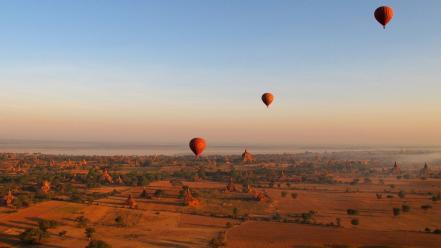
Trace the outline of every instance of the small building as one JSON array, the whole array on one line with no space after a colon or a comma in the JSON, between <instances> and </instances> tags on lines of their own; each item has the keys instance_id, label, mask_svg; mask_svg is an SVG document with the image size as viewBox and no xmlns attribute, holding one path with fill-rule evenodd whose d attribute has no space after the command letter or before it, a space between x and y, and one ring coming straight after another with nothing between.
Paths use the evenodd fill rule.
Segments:
<instances>
[{"instance_id":1,"label":"small building","mask_svg":"<svg viewBox=\"0 0 441 248\"><path fill-rule=\"evenodd\" d=\"M429 176L431 172L430 168L428 167L427 163L425 163L423 168L421 169L419 174L421 175L419 176Z\"/></svg>"},{"instance_id":2,"label":"small building","mask_svg":"<svg viewBox=\"0 0 441 248\"><path fill-rule=\"evenodd\" d=\"M108 183L113 183L113 179L109 173L108 173L107 169L105 169L101 177L102 180Z\"/></svg>"},{"instance_id":3,"label":"small building","mask_svg":"<svg viewBox=\"0 0 441 248\"><path fill-rule=\"evenodd\" d=\"M51 186L49 181L45 180L44 180L40 189L41 189L41 191L45 194L49 193Z\"/></svg>"},{"instance_id":4,"label":"small building","mask_svg":"<svg viewBox=\"0 0 441 248\"><path fill-rule=\"evenodd\" d=\"M192 195L190 188L188 186L184 186L184 205L186 206L190 206L194 207L199 205L200 204L199 200L195 199Z\"/></svg>"},{"instance_id":5,"label":"small building","mask_svg":"<svg viewBox=\"0 0 441 248\"><path fill-rule=\"evenodd\" d=\"M229 182L226 187L226 190L224 191L232 192L236 192L237 190L234 183L233 184L233 180L230 176Z\"/></svg>"},{"instance_id":6,"label":"small building","mask_svg":"<svg viewBox=\"0 0 441 248\"><path fill-rule=\"evenodd\" d=\"M132 209L137 208L137 204L135 200L133 199L131 194L129 194L128 199L127 197L126 203L129 207L130 208Z\"/></svg>"},{"instance_id":7,"label":"small building","mask_svg":"<svg viewBox=\"0 0 441 248\"><path fill-rule=\"evenodd\" d=\"M13 195L12 194L11 190L9 190L7 195L5 196L4 197L4 205L8 207L12 207L12 206L14 199Z\"/></svg>"},{"instance_id":8,"label":"small building","mask_svg":"<svg viewBox=\"0 0 441 248\"><path fill-rule=\"evenodd\" d=\"M245 150L242 155L242 161L245 163L250 163L255 161L254 156L245 149Z\"/></svg>"},{"instance_id":9,"label":"small building","mask_svg":"<svg viewBox=\"0 0 441 248\"><path fill-rule=\"evenodd\" d=\"M391 173L394 174L400 174L401 172L400 166L398 165L396 161L395 162L393 168L391 169Z\"/></svg>"}]
</instances>

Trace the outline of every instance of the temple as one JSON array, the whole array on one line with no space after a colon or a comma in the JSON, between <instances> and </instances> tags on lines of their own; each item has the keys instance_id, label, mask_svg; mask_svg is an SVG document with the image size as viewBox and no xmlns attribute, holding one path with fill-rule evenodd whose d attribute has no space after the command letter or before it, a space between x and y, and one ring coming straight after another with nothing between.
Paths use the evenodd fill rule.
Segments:
<instances>
[{"instance_id":1,"label":"temple","mask_svg":"<svg viewBox=\"0 0 441 248\"><path fill-rule=\"evenodd\" d=\"M245 149L244 153L242 155L242 160L245 164L246 163L254 162L254 156Z\"/></svg>"}]
</instances>

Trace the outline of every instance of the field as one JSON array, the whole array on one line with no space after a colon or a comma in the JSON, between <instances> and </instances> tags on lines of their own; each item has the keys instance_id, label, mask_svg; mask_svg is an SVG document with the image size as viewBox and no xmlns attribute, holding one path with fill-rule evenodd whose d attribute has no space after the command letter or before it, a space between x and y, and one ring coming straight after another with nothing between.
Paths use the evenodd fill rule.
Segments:
<instances>
[{"instance_id":1,"label":"field","mask_svg":"<svg viewBox=\"0 0 441 248\"><path fill-rule=\"evenodd\" d=\"M145 167L122 165L106 166L90 169L78 176L78 168L59 170L65 173L73 170L71 177L53 169L46 171L43 177L48 178L46 173L53 174L52 182L60 182L45 194L37 191L33 197L37 200L23 207L12 206L0 208L0 247L21 247L25 244L19 235L29 228L41 228L41 220L56 221L56 225L47 229L48 236L38 242L39 247L86 247L91 240L102 240L114 247L312 247L440 247L441 235L437 233L441 226L441 205L439 193L441 189L441 178L436 177L436 172L427 177L418 176L420 172L410 170L397 175L377 169L366 170L367 166L357 165L350 173L339 171L330 172L328 164L310 171L310 167L279 165L268 162L249 166L240 164L233 168L230 164L198 166L152 165ZM20 186L17 182L8 186L19 197L32 194L32 188L38 180L32 177ZM85 232L87 228L93 228L93 235L87 236ZM326 170L327 176L316 175L319 170ZM27 174L10 176L19 179ZM149 179L141 184L142 177ZM107 172L113 179L105 178ZM41 167L29 167L37 170Z\"/></svg>"}]
</instances>

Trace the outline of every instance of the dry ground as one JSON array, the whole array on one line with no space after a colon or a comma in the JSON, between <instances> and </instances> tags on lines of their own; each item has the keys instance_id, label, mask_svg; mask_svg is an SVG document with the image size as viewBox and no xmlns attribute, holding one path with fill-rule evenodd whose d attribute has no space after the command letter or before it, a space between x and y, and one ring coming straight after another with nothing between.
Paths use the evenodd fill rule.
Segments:
<instances>
[{"instance_id":1,"label":"dry ground","mask_svg":"<svg viewBox=\"0 0 441 248\"><path fill-rule=\"evenodd\" d=\"M88 241L84 234L84 227L80 228L74 219L79 216L85 216L97 231L96 238L104 240L116 247L207 247L208 241L222 231L227 231L227 247L320 247L333 244L342 244L355 246L386 245L393 247L441 247L441 235L423 233L424 228L441 228L441 202L432 202L427 192L440 192L441 180L399 180L391 177L384 179L384 184L379 184L379 178L373 178L373 183L354 185L292 184L289 188L285 183L281 183L281 188L264 189L272 198L272 202L260 203L252 200L242 193L224 193L225 183L207 182L183 182L198 192L201 205L196 208L183 206L178 196L181 186L173 186L169 181L160 181L150 184L146 189L151 196L158 189L164 190L164 196L147 199L138 198L143 187L103 187L92 191L99 192L109 192L116 188L121 194L98 200L91 205L54 201L43 202L15 212L5 208L0 208L0 247L19 246L17 235L28 227L35 226L38 218L58 220L62 225L50 231L52 235L43 247L85 247ZM278 211L285 218L290 215L313 210L318 212L314 219L315 225L261 221L249 221L241 222L228 218L234 208L238 209L239 215L260 216L271 216ZM394 217L392 213L392 207L400 207L404 204L411 205L411 211ZM128 209L124 203L130 193L137 202L139 209ZM336 222L336 217L341 219L342 227L325 227L323 223ZM123 216L125 220L125 227L118 227L115 222L116 216ZM349 208L359 210L359 216L348 216L346 212ZM55 234L63 230L67 230L67 238L60 238ZM350 224L352 218L357 218L361 221L357 227ZM425 211L421 209L422 204L430 204L433 208ZM405 198L399 198L396 193L402 190L406 192ZM237 224L232 228L226 229L226 222ZM384 195L382 199L375 198L378 191ZM289 193L298 193L297 199L293 199ZM286 191L287 195L282 198L281 191ZM388 194L395 197L387 198Z\"/></svg>"}]
</instances>

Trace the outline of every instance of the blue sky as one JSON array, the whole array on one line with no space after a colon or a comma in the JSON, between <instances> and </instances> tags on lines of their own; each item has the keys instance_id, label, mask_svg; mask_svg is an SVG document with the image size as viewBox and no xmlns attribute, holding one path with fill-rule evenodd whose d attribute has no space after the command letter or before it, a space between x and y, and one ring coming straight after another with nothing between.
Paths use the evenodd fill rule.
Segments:
<instances>
[{"instance_id":1,"label":"blue sky","mask_svg":"<svg viewBox=\"0 0 441 248\"><path fill-rule=\"evenodd\" d=\"M178 143L194 136L204 136L216 143L257 143L324 144L440 144L441 106L439 75L441 64L441 1L435 1L241 1L78 1L3 1L0 10L0 85L1 137L28 139L145 141ZM395 8L395 16L385 31L373 18L374 8L384 4ZM260 104L260 94L272 91L277 98L269 112Z\"/></svg>"}]
</instances>

